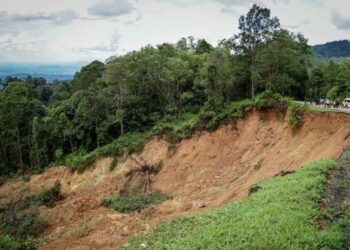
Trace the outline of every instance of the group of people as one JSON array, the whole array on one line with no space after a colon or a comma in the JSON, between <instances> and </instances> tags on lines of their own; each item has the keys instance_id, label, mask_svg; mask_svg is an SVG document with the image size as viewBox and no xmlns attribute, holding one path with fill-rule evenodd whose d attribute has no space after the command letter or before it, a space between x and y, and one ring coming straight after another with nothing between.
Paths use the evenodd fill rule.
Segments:
<instances>
[{"instance_id":1,"label":"group of people","mask_svg":"<svg viewBox=\"0 0 350 250\"><path fill-rule=\"evenodd\" d=\"M346 108L344 109L350 108L350 98L345 98L343 102L334 101L327 99L319 99L311 103L312 105L323 106L321 107L332 108Z\"/></svg>"}]
</instances>

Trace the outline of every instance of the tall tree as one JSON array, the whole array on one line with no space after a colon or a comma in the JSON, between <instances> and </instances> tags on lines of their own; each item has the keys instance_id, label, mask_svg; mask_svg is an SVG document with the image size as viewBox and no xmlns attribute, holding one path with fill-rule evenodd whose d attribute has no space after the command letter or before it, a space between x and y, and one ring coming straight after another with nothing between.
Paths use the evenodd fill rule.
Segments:
<instances>
[{"instance_id":1,"label":"tall tree","mask_svg":"<svg viewBox=\"0 0 350 250\"><path fill-rule=\"evenodd\" d=\"M243 53L247 57L250 74L250 87L251 97L254 98L257 85L257 80L255 74L254 75L256 64L256 56L257 48L262 44L266 42L271 38L274 31L279 29L280 25L278 17L271 17L270 10L266 8L262 8L255 4L254 4L247 14L246 16L241 16L239 19L239 27L240 33L234 37L236 44L236 48L239 53Z\"/></svg>"}]
</instances>

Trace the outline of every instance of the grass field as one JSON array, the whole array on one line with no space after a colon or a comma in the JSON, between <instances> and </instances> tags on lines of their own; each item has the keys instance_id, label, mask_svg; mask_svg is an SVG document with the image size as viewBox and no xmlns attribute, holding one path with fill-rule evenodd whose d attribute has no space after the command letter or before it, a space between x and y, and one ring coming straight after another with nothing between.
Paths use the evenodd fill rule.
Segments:
<instances>
[{"instance_id":1,"label":"grass field","mask_svg":"<svg viewBox=\"0 0 350 250\"><path fill-rule=\"evenodd\" d=\"M344 219L334 222L330 219L330 215L325 211L319 211L318 206L323 194L327 171L337 166L335 161L325 160L308 164L292 175L272 179L258 184L263 188L245 200L231 203L223 207L188 217L177 219L171 223L160 226L152 231L134 238L124 249L139 249L141 243L145 243L148 249L294 249L344 249L345 238L344 233L346 224Z\"/></svg>"}]
</instances>

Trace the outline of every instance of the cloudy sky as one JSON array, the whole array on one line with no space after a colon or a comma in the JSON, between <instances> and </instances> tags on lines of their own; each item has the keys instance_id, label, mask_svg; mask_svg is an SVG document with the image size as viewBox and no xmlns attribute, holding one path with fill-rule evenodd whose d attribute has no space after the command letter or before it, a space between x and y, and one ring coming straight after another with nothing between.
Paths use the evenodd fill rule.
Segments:
<instances>
[{"instance_id":1,"label":"cloudy sky","mask_svg":"<svg viewBox=\"0 0 350 250\"><path fill-rule=\"evenodd\" d=\"M112 55L120 55L148 44L154 45L164 42L174 43L180 38L192 35L196 38L204 38L214 44L221 39L226 38L237 32L238 19L240 15L245 14L253 3L270 8L273 16L279 16L282 26L296 32L301 32L308 38L311 44L323 43L331 40L350 39L350 0L44 0L0 0L0 62L39 62L46 63L69 62L87 62L95 59L104 60Z\"/></svg>"}]
</instances>

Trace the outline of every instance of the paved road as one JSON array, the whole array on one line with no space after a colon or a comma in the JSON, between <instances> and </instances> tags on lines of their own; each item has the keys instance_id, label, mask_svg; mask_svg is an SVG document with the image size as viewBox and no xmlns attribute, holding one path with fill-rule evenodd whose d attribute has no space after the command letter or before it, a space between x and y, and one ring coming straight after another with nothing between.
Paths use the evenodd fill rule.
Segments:
<instances>
[{"instance_id":1,"label":"paved road","mask_svg":"<svg viewBox=\"0 0 350 250\"><path fill-rule=\"evenodd\" d=\"M327 109L325 110L329 109L338 110L343 112L350 113L350 108L333 108L325 107L317 105L313 105L309 104L308 105L316 107L322 109ZM304 104L306 103L303 101L294 101L296 103L305 105Z\"/></svg>"}]
</instances>

